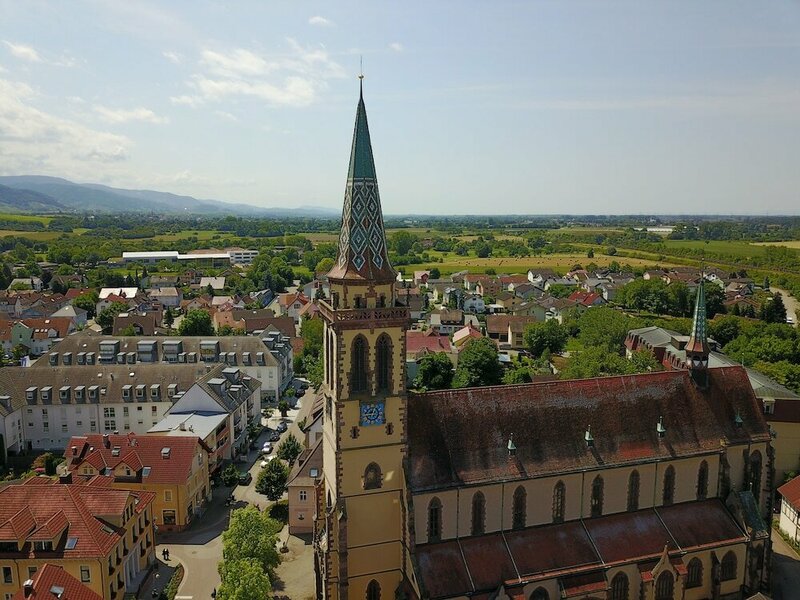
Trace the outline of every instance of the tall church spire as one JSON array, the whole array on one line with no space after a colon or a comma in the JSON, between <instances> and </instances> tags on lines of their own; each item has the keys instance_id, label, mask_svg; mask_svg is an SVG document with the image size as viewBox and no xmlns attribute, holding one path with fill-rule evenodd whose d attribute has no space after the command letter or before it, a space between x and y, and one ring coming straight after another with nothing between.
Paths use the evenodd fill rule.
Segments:
<instances>
[{"instance_id":1,"label":"tall church spire","mask_svg":"<svg viewBox=\"0 0 800 600\"><path fill-rule=\"evenodd\" d=\"M693 317L692 330L689 339L685 348L688 367L696 381L702 384L706 383L706 370L708 365L710 350L707 337L707 323L706 302L704 290L704 274L701 278L698 288Z\"/></svg>"},{"instance_id":2,"label":"tall church spire","mask_svg":"<svg viewBox=\"0 0 800 600\"><path fill-rule=\"evenodd\" d=\"M360 83L360 92L353 137L344 202L337 260L328 275L329 279L381 283L393 282L397 274L389 263L386 240L366 112L363 97L363 79Z\"/></svg>"}]
</instances>

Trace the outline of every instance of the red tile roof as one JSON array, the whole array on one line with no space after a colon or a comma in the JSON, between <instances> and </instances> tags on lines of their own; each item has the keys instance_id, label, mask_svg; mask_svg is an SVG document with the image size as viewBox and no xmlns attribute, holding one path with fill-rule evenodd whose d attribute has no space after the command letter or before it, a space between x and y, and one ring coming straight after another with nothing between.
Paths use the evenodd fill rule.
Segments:
<instances>
[{"instance_id":1,"label":"red tile roof","mask_svg":"<svg viewBox=\"0 0 800 600\"><path fill-rule=\"evenodd\" d=\"M406 331L406 353L415 355L425 351L432 352L449 352L451 348L448 335L439 335L436 330L431 329L426 331Z\"/></svg>"},{"instance_id":2,"label":"red tile roof","mask_svg":"<svg viewBox=\"0 0 800 600\"><path fill-rule=\"evenodd\" d=\"M417 546L420 581L426 596L434 599L467 595L471 597L496 590L499 583L504 582L510 597L516 597L513 589L534 581L557 577L563 589L596 591L606 569L614 565L654 560L662 556L666 542L675 560L684 552L703 547L741 543L747 539L721 501L714 499L576 521Z\"/></svg>"},{"instance_id":3,"label":"red tile roof","mask_svg":"<svg viewBox=\"0 0 800 600\"><path fill-rule=\"evenodd\" d=\"M409 418L408 482L413 491L436 489L535 476L571 470L592 469L644 459L672 458L718 452L721 444L770 440L769 431L744 369L738 366L709 369L709 388L696 387L687 371L669 371L645 374L430 392L409 395ZM517 449L515 460L508 459L506 444L512 432ZM591 423L595 446L588 448L584 440L584 429ZM661 416L667 431L664 439L658 437L655 427ZM738 412L744 424L737 428L735 417Z\"/></svg>"},{"instance_id":4,"label":"red tile roof","mask_svg":"<svg viewBox=\"0 0 800 600\"><path fill-rule=\"evenodd\" d=\"M797 476L777 489L785 501L789 503L795 510L800 512L800 476Z\"/></svg>"},{"instance_id":5,"label":"red tile roof","mask_svg":"<svg viewBox=\"0 0 800 600\"><path fill-rule=\"evenodd\" d=\"M46 563L36 571L32 578L32 593L26 596L23 588L13 595L12 600L103 600L103 598L59 566Z\"/></svg>"},{"instance_id":6,"label":"red tile roof","mask_svg":"<svg viewBox=\"0 0 800 600\"><path fill-rule=\"evenodd\" d=\"M152 492L133 492L125 490L99 489L84 485L62 484L46 478L33 478L22 484L10 485L0 490L0 529L4 540L15 527L19 532L18 540L24 543L21 554L32 558L59 559L105 557L121 539L120 532L100 519L105 516L121 516L128 502L135 502L138 498L137 510L144 510L155 499ZM67 536L62 536L58 546L52 551L34 551L29 537L36 527L59 527L63 522L60 513L67 522ZM76 538L75 548L70 549L65 548L66 538ZM20 552L12 552L14 556L19 557ZM4 557L9 553L0 553L0 557Z\"/></svg>"},{"instance_id":7,"label":"red tile roof","mask_svg":"<svg viewBox=\"0 0 800 600\"><path fill-rule=\"evenodd\" d=\"M87 462L100 472L105 468L115 469L120 465L128 465L140 478L139 483L156 484L184 484L191 475L193 463L198 451L205 451L201 440L197 437L185 436L141 436L131 433L127 435L108 435L108 443L104 446L104 436L98 434L86 436L74 436L68 444L65 453L68 469L79 476L83 463ZM170 448L169 459L162 458L162 448ZM146 477L142 476L143 467L150 467L150 474ZM119 447L118 456L114 456L114 450Z\"/></svg>"}]
</instances>

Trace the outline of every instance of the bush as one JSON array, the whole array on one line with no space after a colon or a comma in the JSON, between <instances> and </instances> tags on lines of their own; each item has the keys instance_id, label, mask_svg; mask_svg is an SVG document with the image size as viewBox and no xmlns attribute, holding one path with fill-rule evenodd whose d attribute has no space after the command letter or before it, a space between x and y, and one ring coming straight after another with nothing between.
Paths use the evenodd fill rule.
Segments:
<instances>
[{"instance_id":1,"label":"bush","mask_svg":"<svg viewBox=\"0 0 800 600\"><path fill-rule=\"evenodd\" d=\"M267 510L269 517L279 522L283 525L288 524L289 512L288 505L288 501L282 500L271 505Z\"/></svg>"},{"instance_id":2,"label":"bush","mask_svg":"<svg viewBox=\"0 0 800 600\"><path fill-rule=\"evenodd\" d=\"M178 565L165 589L166 596L168 600L174 600L184 576L184 568L182 565Z\"/></svg>"},{"instance_id":3,"label":"bush","mask_svg":"<svg viewBox=\"0 0 800 600\"><path fill-rule=\"evenodd\" d=\"M221 479L224 485L228 487L234 486L238 483L239 475L240 475L239 470L235 465L231 464L226 467L221 473Z\"/></svg>"}]
</instances>

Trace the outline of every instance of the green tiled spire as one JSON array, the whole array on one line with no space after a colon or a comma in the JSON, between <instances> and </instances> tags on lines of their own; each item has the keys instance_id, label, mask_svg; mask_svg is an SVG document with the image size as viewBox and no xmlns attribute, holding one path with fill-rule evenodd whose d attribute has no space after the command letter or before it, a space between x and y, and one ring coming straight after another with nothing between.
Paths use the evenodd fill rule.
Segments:
<instances>
[{"instance_id":1,"label":"green tiled spire","mask_svg":"<svg viewBox=\"0 0 800 600\"><path fill-rule=\"evenodd\" d=\"M359 179L375 179L376 177L366 111L363 98L363 86L360 86L360 93L354 130L348 174L348 180Z\"/></svg>"},{"instance_id":2,"label":"green tiled spire","mask_svg":"<svg viewBox=\"0 0 800 600\"><path fill-rule=\"evenodd\" d=\"M707 323L706 302L704 290L704 276L702 276L698 288L694 311L692 329L686 348L687 355L691 354L708 356L710 350L707 339Z\"/></svg>"}]
</instances>

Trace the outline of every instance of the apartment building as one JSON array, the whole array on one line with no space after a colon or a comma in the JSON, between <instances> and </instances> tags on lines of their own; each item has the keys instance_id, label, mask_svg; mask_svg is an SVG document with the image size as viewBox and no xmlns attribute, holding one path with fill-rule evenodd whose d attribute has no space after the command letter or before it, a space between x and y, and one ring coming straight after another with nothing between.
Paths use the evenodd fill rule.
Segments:
<instances>
[{"instance_id":1,"label":"apartment building","mask_svg":"<svg viewBox=\"0 0 800 600\"><path fill-rule=\"evenodd\" d=\"M72 436L118 432L143 434L162 419L179 393L187 390L207 371L203 364L161 364L144 366L140 364L95 364L82 368L61 365L51 367L47 361L41 361L48 367L7 367L0 372L0 416L3 422L4 438L7 450L13 452L38 449L55 449L61 452Z\"/></svg>"},{"instance_id":2,"label":"apartment building","mask_svg":"<svg viewBox=\"0 0 800 600\"><path fill-rule=\"evenodd\" d=\"M72 437L64 453L67 468L74 478L91 479L97 476L104 476L110 488L134 491L153 492L153 513L156 525L168 531L181 530L202 514L211 496L208 456L210 450L198 436L175 437L168 439L158 436L131 434L126 435L100 434Z\"/></svg>"},{"instance_id":3,"label":"apartment building","mask_svg":"<svg viewBox=\"0 0 800 600\"><path fill-rule=\"evenodd\" d=\"M38 477L0 489L0 594L9 599L46 565L56 565L106 600L122 600L126 594L137 592L155 558L155 544L152 507L154 496L151 492L112 489L92 482L76 484L64 483Z\"/></svg>"},{"instance_id":4,"label":"apartment building","mask_svg":"<svg viewBox=\"0 0 800 600\"><path fill-rule=\"evenodd\" d=\"M64 366L93 368L97 365L135 365L141 368L168 364L201 366L221 364L241 368L245 374L261 382L261 397L267 400L277 399L293 380L293 356L290 339L278 331L270 329L258 336L160 337L125 336L106 336L88 332L81 332L68 337L48 357L48 362L38 361L33 368L52 366L59 364Z\"/></svg>"}]
</instances>

